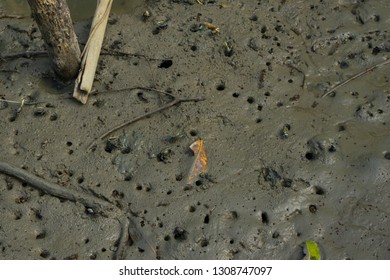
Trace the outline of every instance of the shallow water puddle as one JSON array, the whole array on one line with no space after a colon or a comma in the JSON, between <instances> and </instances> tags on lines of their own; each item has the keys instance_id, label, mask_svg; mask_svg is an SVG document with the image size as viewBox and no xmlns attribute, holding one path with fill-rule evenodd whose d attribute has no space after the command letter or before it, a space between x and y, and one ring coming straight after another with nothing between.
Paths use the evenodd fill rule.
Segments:
<instances>
[{"instance_id":1,"label":"shallow water puddle","mask_svg":"<svg viewBox=\"0 0 390 280\"><path fill-rule=\"evenodd\" d=\"M69 0L67 1L70 11L71 9L71 15L74 21L84 20L93 17L97 1L95 0L86 0L82 1L74 0ZM26 17L30 17L30 10L27 1L23 0L3 0L0 4L0 12L5 14L20 15ZM144 2L140 0L134 0L130 1L124 0L117 0L113 2L112 10L111 12L115 14L132 14L135 10L135 8L141 5Z\"/></svg>"}]
</instances>

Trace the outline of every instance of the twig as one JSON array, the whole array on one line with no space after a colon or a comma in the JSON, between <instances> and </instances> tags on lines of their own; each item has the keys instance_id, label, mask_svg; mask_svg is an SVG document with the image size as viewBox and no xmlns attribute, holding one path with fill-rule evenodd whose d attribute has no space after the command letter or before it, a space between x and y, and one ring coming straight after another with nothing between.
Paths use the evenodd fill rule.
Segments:
<instances>
[{"instance_id":1,"label":"twig","mask_svg":"<svg viewBox=\"0 0 390 280\"><path fill-rule=\"evenodd\" d=\"M155 58L149 57L145 55L141 54L136 54L119 51L113 50L102 49L101 55L117 56L122 57L132 57L143 58L150 61L163 61L172 58Z\"/></svg>"},{"instance_id":2,"label":"twig","mask_svg":"<svg viewBox=\"0 0 390 280\"><path fill-rule=\"evenodd\" d=\"M102 140L112 133L120 129L125 127L138 121L165 110L176 105L180 105L181 103L188 102L196 102L205 100L205 97L185 98L177 98L172 94L168 92L160 90L154 88L144 87L133 87L131 88L121 89L110 91L110 93L127 91L136 89L140 89L152 91L170 96L173 100L167 104L150 112L149 112L118 125L110 129L93 140L91 144L86 149L91 150L94 145L96 140Z\"/></svg>"},{"instance_id":3,"label":"twig","mask_svg":"<svg viewBox=\"0 0 390 280\"><path fill-rule=\"evenodd\" d=\"M357 74L356 74L348 79L338 84L323 94L322 95L321 97L326 97L337 89L358 78L380 67L390 64L390 59L387 59L387 60L383 62L368 68L365 70Z\"/></svg>"},{"instance_id":4,"label":"twig","mask_svg":"<svg viewBox=\"0 0 390 280\"><path fill-rule=\"evenodd\" d=\"M107 94L123 92L128 91L137 90L143 90L155 92L170 96L171 98L175 98L176 97L172 94L166 91L161 90L154 88L149 87L135 86L136 87L132 87L126 88L113 90L103 91L93 91L90 93L94 95L99 94Z\"/></svg>"},{"instance_id":5,"label":"twig","mask_svg":"<svg viewBox=\"0 0 390 280\"><path fill-rule=\"evenodd\" d=\"M10 60L12 60L20 58L24 58L41 57L48 56L48 53L45 51L30 51L26 52L14 53L12 54L0 55L0 59L5 61Z\"/></svg>"},{"instance_id":6,"label":"twig","mask_svg":"<svg viewBox=\"0 0 390 280\"><path fill-rule=\"evenodd\" d=\"M199 98L179 98L175 99L167 104L147 113L141 115L123 123L112 128L98 137L88 146L88 150L90 150L94 145L96 140L102 140L114 132L115 132L120 129L127 126L140 120L148 117L152 115L167 109L173 106L178 105L185 102L196 102L205 100L204 96Z\"/></svg>"},{"instance_id":7,"label":"twig","mask_svg":"<svg viewBox=\"0 0 390 280\"><path fill-rule=\"evenodd\" d=\"M0 98L0 102L3 102L13 104L19 104L21 107L26 106L41 104L47 102L47 101L28 102L25 102L25 99L23 99L20 101L15 101L11 100L3 99Z\"/></svg>"},{"instance_id":8,"label":"twig","mask_svg":"<svg viewBox=\"0 0 390 280\"><path fill-rule=\"evenodd\" d=\"M24 18L24 16L16 15L12 15L0 14L0 19L7 18L20 19Z\"/></svg>"},{"instance_id":9,"label":"twig","mask_svg":"<svg viewBox=\"0 0 390 280\"><path fill-rule=\"evenodd\" d=\"M86 193L81 192L76 190L67 189L53 183L51 183L37 176L30 173L25 170L9 164L5 162L0 161L0 173L3 173L18 179L45 193L59 198L68 200L74 202L78 202L82 204L87 208L91 208L96 212L103 212L107 210L111 211L116 208L114 204L111 203Z\"/></svg>"},{"instance_id":10,"label":"twig","mask_svg":"<svg viewBox=\"0 0 390 280\"><path fill-rule=\"evenodd\" d=\"M126 212L120 209L112 203L106 200L88 193L78 191L64 188L54 183L49 182L25 170L2 161L0 161L0 172L20 180L26 183L32 187L47 194L58 198L80 203L87 208L91 208L94 212L102 214L106 211L111 213L115 219L120 223L120 233L117 242L117 250L113 255L113 259L122 259L125 255L126 247L129 237L129 232L136 232L139 239L143 240L142 234L137 228L135 224L127 214L128 212L132 213L131 209ZM152 253L155 254L155 249L146 241L149 246ZM107 215L103 215L104 217L108 217Z\"/></svg>"}]
</instances>

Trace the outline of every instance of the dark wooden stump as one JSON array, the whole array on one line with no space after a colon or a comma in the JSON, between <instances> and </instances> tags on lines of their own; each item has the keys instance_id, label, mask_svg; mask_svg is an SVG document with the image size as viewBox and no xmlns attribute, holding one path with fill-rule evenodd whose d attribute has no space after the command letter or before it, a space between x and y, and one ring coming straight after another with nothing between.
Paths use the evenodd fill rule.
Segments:
<instances>
[{"instance_id":1,"label":"dark wooden stump","mask_svg":"<svg viewBox=\"0 0 390 280\"><path fill-rule=\"evenodd\" d=\"M40 30L48 52L49 56L52 61L54 71L59 78L63 81L68 81L76 77L79 71L81 54L76 35L73 28L73 24L70 15L69 9L65 0L28 0L31 9L32 15Z\"/></svg>"}]
</instances>

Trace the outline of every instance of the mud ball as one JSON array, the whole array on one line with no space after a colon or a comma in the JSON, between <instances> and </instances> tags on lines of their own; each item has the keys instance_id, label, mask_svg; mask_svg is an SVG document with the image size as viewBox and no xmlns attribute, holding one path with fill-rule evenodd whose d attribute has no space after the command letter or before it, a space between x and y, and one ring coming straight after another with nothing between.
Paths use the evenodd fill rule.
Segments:
<instances>
[{"instance_id":1,"label":"mud ball","mask_svg":"<svg viewBox=\"0 0 390 280\"><path fill-rule=\"evenodd\" d=\"M386 152L384 155L384 158L388 160L390 160L390 152Z\"/></svg>"},{"instance_id":2,"label":"mud ball","mask_svg":"<svg viewBox=\"0 0 390 280\"><path fill-rule=\"evenodd\" d=\"M173 232L174 238L175 240L182 241L186 240L188 235L188 232L184 229L180 227L176 227Z\"/></svg>"}]
</instances>

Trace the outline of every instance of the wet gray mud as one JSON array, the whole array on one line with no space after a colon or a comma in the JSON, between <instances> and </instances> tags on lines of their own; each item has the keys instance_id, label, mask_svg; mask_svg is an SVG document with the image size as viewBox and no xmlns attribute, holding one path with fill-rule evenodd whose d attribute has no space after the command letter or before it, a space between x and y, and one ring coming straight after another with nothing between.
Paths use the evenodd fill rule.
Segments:
<instances>
[{"instance_id":1,"label":"wet gray mud","mask_svg":"<svg viewBox=\"0 0 390 280\"><path fill-rule=\"evenodd\" d=\"M118 257L131 259L303 259L305 240L317 241L324 259L389 259L390 114L389 65L378 68L344 85L325 97L320 96L339 83L370 67L384 62L389 56L389 4L387 0L365 1L256 1L204 0L204 6L193 0L140 1L130 10L115 8L110 19L93 89L101 93L90 97L87 105L82 106L68 96L74 85L62 85L53 79L48 58L44 56L19 56L11 58L6 55L44 50L39 30L29 17L22 19L1 17L0 22L0 49L2 57L0 72L0 99L19 101L26 100L24 105L1 101L0 106L0 161L22 169L62 188L68 193L81 192L112 205L115 211L98 212L81 201L57 197L9 175L0 174L0 259L107 259ZM204 98L204 101L182 103L131 124L101 140L97 138L111 128L170 102L170 96L144 89L114 91L134 87L150 87L169 92L177 98ZM210 168L192 187L186 184L194 158L189 146L198 139L204 140ZM74 21L80 43L86 42L94 6L89 17Z\"/></svg>"}]
</instances>

